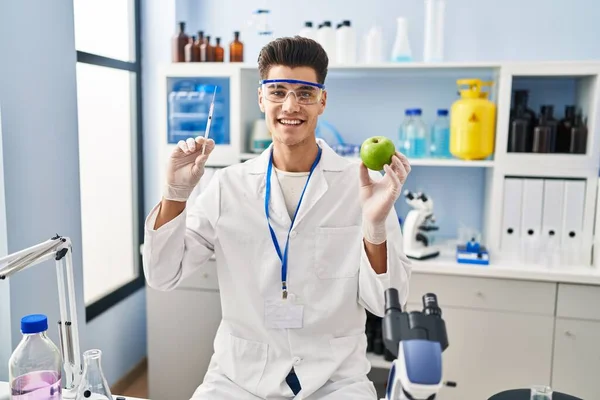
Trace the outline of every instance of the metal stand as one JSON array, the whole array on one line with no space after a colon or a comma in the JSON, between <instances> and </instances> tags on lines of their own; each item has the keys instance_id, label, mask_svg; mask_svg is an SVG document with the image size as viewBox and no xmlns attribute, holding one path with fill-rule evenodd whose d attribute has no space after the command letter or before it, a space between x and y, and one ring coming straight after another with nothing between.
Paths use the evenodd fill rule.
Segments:
<instances>
[{"instance_id":1,"label":"metal stand","mask_svg":"<svg viewBox=\"0 0 600 400\"><path fill-rule=\"evenodd\" d=\"M5 279L32 266L54 258L56 262L57 282L60 312L60 320L58 321L60 341L60 349L65 373L63 399L75 399L77 391L82 375L82 371L75 291L72 257L72 246L69 238L57 235L49 240L31 247L12 254L0 259L0 281Z\"/></svg>"}]
</instances>

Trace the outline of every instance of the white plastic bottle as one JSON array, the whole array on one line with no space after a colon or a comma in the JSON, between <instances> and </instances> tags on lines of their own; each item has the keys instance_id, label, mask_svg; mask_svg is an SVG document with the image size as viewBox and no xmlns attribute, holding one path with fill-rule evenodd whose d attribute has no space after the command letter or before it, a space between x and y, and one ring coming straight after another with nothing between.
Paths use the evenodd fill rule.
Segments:
<instances>
[{"instance_id":1,"label":"white plastic bottle","mask_svg":"<svg viewBox=\"0 0 600 400\"><path fill-rule=\"evenodd\" d=\"M364 62L367 64L375 64L384 62L383 51L383 35L381 27L377 26L372 26L364 39L364 52Z\"/></svg>"},{"instance_id":2,"label":"white plastic bottle","mask_svg":"<svg viewBox=\"0 0 600 400\"><path fill-rule=\"evenodd\" d=\"M425 14L424 51L423 58L425 62L439 62L443 61L444 33L444 24L445 0L425 0Z\"/></svg>"},{"instance_id":3,"label":"white plastic bottle","mask_svg":"<svg viewBox=\"0 0 600 400\"><path fill-rule=\"evenodd\" d=\"M319 28L317 31L317 42L319 42L326 52L328 56L330 63L337 63L336 50L336 33L332 27L330 21L325 21Z\"/></svg>"},{"instance_id":4,"label":"white plastic bottle","mask_svg":"<svg viewBox=\"0 0 600 400\"><path fill-rule=\"evenodd\" d=\"M394 62L405 62L412 61L412 52L408 36L408 24L406 18L402 17L397 17L397 29L396 36L392 52L391 60Z\"/></svg>"},{"instance_id":5,"label":"white plastic bottle","mask_svg":"<svg viewBox=\"0 0 600 400\"><path fill-rule=\"evenodd\" d=\"M336 35L336 50L337 62L340 64L356 64L357 60L357 54L356 33L349 20L345 20L337 30Z\"/></svg>"},{"instance_id":6,"label":"white plastic bottle","mask_svg":"<svg viewBox=\"0 0 600 400\"><path fill-rule=\"evenodd\" d=\"M314 40L316 35L315 34L315 30L311 21L306 21L303 28L300 31L298 35L302 37L309 38Z\"/></svg>"}]
</instances>

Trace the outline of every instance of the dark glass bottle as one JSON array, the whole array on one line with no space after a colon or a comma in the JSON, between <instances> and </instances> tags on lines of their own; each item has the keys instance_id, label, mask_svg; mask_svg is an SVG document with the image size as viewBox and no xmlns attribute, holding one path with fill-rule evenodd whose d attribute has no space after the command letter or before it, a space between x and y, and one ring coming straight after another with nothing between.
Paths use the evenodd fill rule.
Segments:
<instances>
[{"instance_id":1,"label":"dark glass bottle","mask_svg":"<svg viewBox=\"0 0 600 400\"><path fill-rule=\"evenodd\" d=\"M216 44L214 48L215 59L213 60L216 62L224 62L224 49L221 45L221 38L217 36L216 40Z\"/></svg>"},{"instance_id":2,"label":"dark glass bottle","mask_svg":"<svg viewBox=\"0 0 600 400\"><path fill-rule=\"evenodd\" d=\"M230 43L229 50L230 58L230 62L243 62L244 44L239 40L240 36L240 32L236 31L234 34L234 40Z\"/></svg>"},{"instance_id":3,"label":"dark glass bottle","mask_svg":"<svg viewBox=\"0 0 600 400\"><path fill-rule=\"evenodd\" d=\"M535 112L528 107L528 90L514 90L514 107L511 111L511 117L519 106L523 108L525 116L531 120L532 124L531 123L532 129L536 124L536 117Z\"/></svg>"},{"instance_id":4,"label":"dark glass bottle","mask_svg":"<svg viewBox=\"0 0 600 400\"><path fill-rule=\"evenodd\" d=\"M576 114L576 110L575 106L566 106L565 110L565 114L564 118L560 120L557 130L556 147L556 153L570 153L571 137L571 131L575 124Z\"/></svg>"},{"instance_id":5,"label":"dark glass bottle","mask_svg":"<svg viewBox=\"0 0 600 400\"><path fill-rule=\"evenodd\" d=\"M558 123L553 116L553 105L541 105L541 112L538 125L534 130L533 137L533 147L532 151L536 153L551 153L555 152L556 146L556 135Z\"/></svg>"},{"instance_id":6,"label":"dark glass bottle","mask_svg":"<svg viewBox=\"0 0 600 400\"><path fill-rule=\"evenodd\" d=\"M172 62L185 62L185 46L189 43L189 38L185 31L185 22L179 22L179 32L173 36L172 41Z\"/></svg>"},{"instance_id":7,"label":"dark glass bottle","mask_svg":"<svg viewBox=\"0 0 600 400\"><path fill-rule=\"evenodd\" d=\"M533 145L533 131L538 122L535 113L528 106L528 90L514 90L514 96L513 107L510 112L510 129L512 129L512 122L517 116L517 110L521 110L519 116L528 120L528 130L524 133L524 137L514 138L517 142L521 141L524 142L525 147L524 152L531 152ZM510 130L509 133L509 152L511 146L510 142L512 138L510 136ZM519 121L518 125L522 128L523 121ZM516 149L512 151L522 151ZM519 146L520 149L523 146Z\"/></svg>"},{"instance_id":8,"label":"dark glass bottle","mask_svg":"<svg viewBox=\"0 0 600 400\"><path fill-rule=\"evenodd\" d=\"M586 121L584 121L582 115L578 114L575 120L574 126L571 129L570 141L569 148L569 152L575 154L586 154L588 131Z\"/></svg>"},{"instance_id":9,"label":"dark glass bottle","mask_svg":"<svg viewBox=\"0 0 600 400\"><path fill-rule=\"evenodd\" d=\"M516 109L510 124L509 139L507 152L526 152L531 151L533 131L532 130L532 122L529 116L527 116L525 108L520 104Z\"/></svg>"}]
</instances>

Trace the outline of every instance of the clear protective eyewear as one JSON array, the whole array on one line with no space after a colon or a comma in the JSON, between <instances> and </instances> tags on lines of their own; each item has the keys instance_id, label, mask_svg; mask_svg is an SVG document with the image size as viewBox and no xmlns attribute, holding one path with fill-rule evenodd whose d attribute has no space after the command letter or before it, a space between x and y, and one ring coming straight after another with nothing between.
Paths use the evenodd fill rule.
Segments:
<instances>
[{"instance_id":1,"label":"clear protective eyewear","mask_svg":"<svg viewBox=\"0 0 600 400\"><path fill-rule=\"evenodd\" d=\"M318 103L321 99L325 88L323 84L313 82L289 79L272 79L270 80L263 80L259 81L261 88L263 98L271 102L278 103L284 103L289 95L293 93L298 103L304 105L310 105Z\"/></svg>"}]
</instances>

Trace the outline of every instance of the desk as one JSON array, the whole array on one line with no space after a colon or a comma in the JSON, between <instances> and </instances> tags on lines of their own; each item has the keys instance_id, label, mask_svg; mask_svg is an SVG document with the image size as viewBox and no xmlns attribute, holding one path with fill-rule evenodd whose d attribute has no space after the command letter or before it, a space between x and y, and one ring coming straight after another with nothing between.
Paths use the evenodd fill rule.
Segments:
<instances>
[{"instance_id":1,"label":"desk","mask_svg":"<svg viewBox=\"0 0 600 400\"><path fill-rule=\"evenodd\" d=\"M0 380L0 400L8 400L10 399L9 390L9 386L7 382L1 382ZM147 399L142 399L130 397L123 397L124 399L129 400L149 400ZM117 395L113 395L114 399L116 400L119 396Z\"/></svg>"}]
</instances>

